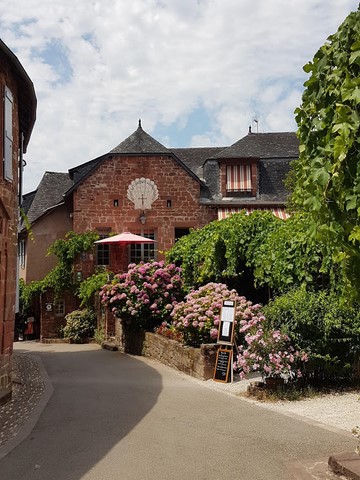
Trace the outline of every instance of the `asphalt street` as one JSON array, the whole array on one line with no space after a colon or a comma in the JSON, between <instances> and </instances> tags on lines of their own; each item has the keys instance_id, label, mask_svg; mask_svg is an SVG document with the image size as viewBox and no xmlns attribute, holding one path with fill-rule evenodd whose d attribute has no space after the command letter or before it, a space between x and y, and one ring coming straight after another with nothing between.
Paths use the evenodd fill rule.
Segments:
<instances>
[{"instance_id":1,"label":"asphalt street","mask_svg":"<svg viewBox=\"0 0 360 480\"><path fill-rule=\"evenodd\" d=\"M302 472L301 465L314 465L335 452L354 450L353 438L263 408L243 400L206 387L152 360L103 350L96 345L80 345L28 343L17 347L17 353L38 356L44 366L52 391L28 432L28 436L19 437L22 441L0 460L0 480L156 480L285 480L314 478Z\"/></svg>"}]
</instances>

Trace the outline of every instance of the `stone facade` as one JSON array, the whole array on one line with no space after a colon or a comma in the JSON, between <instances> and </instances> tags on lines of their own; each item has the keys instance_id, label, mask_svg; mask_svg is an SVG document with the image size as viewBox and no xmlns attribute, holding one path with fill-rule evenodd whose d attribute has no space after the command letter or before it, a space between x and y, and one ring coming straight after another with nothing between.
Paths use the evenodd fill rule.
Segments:
<instances>
[{"instance_id":1,"label":"stone facade","mask_svg":"<svg viewBox=\"0 0 360 480\"><path fill-rule=\"evenodd\" d=\"M4 43L0 41L0 92L2 99L0 106L0 158L4 159L0 174L0 403L11 396L11 359L14 336L14 324L17 307L16 302L17 280L17 235L19 215L19 165L23 161L20 147L22 135L25 149L35 120L36 97L30 80L17 59Z\"/></svg>"},{"instance_id":2,"label":"stone facade","mask_svg":"<svg viewBox=\"0 0 360 480\"><path fill-rule=\"evenodd\" d=\"M47 290L40 298L40 306L41 310L40 313L35 320L37 324L40 318L42 323L39 326L39 332L40 340L44 342L49 339L59 338L61 327L64 327L66 323L65 315L79 308L79 300L70 292L65 292L60 299L56 299L52 290Z\"/></svg>"},{"instance_id":3,"label":"stone facade","mask_svg":"<svg viewBox=\"0 0 360 480\"><path fill-rule=\"evenodd\" d=\"M1 171L0 184L0 231L1 235L0 246L0 311L3 318L0 324L0 397L8 397L11 390L10 362L14 333L16 283L17 234L18 206L17 188L18 184L17 153L19 145L18 141L19 137L19 126L16 120L18 117L18 101L16 96L14 96L13 111L13 135L14 139L13 146L13 181L8 181L3 176ZM12 76L11 66L2 59L0 65L0 84L2 97L4 93L5 84L12 92L16 91L16 83ZM0 143L1 157L3 159L3 142ZM4 102L2 100L1 105L1 119L4 114L2 107ZM3 119L0 126L3 131Z\"/></svg>"},{"instance_id":4,"label":"stone facade","mask_svg":"<svg viewBox=\"0 0 360 480\"><path fill-rule=\"evenodd\" d=\"M78 234L88 230L108 231L119 233L126 231L141 233L144 229L154 231L157 241L158 259L162 258L161 252L171 248L175 240L175 228L200 228L216 218L216 212L200 204L200 185L174 159L171 155L119 156L114 154L103 162L92 175L85 179L74 193L73 228ZM151 179L156 185L159 193L159 198L152 204L152 208L146 212L146 224L142 225L139 217L140 211L134 208L134 204L126 197L127 190L132 181L142 177ZM128 259L126 254L125 262L127 265Z\"/></svg>"}]
</instances>

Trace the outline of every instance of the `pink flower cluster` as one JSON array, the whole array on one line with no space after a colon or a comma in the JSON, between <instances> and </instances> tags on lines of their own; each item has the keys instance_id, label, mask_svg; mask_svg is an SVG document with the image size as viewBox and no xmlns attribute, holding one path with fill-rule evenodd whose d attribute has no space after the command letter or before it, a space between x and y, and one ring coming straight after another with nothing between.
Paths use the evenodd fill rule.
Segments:
<instances>
[{"instance_id":1,"label":"pink flower cluster","mask_svg":"<svg viewBox=\"0 0 360 480\"><path fill-rule=\"evenodd\" d=\"M163 261L135 264L130 264L126 273L116 275L114 279L111 283L104 285L100 293L101 302L111 310L113 314L129 323L147 328L156 324L160 324L162 320L168 319L174 304L178 301L183 298L182 288L183 284L180 274L181 270L173 264L166 265Z\"/></svg>"},{"instance_id":2,"label":"pink flower cluster","mask_svg":"<svg viewBox=\"0 0 360 480\"><path fill-rule=\"evenodd\" d=\"M185 344L197 346L203 343L211 343L215 342L218 336L218 327L220 320L220 314L223 300L232 300L236 301L236 315L235 328L237 331L241 322L252 322L260 308L260 305L254 305L243 296L239 296L236 290L229 290L225 284L212 283L208 283L197 290L193 290L185 297L185 301L176 304L171 314L172 320L172 327L182 333Z\"/></svg>"},{"instance_id":3,"label":"pink flower cluster","mask_svg":"<svg viewBox=\"0 0 360 480\"><path fill-rule=\"evenodd\" d=\"M240 346L238 355L234 365L234 370L238 372L241 379L246 378L246 375L252 372L259 372L263 378L270 377L279 377L283 376L292 379L302 377L301 365L308 361L307 354L296 350L291 344L290 339L287 335L278 330L269 330L265 329L265 316L258 316L249 321L243 321L240 331L245 333L245 346Z\"/></svg>"}]
</instances>

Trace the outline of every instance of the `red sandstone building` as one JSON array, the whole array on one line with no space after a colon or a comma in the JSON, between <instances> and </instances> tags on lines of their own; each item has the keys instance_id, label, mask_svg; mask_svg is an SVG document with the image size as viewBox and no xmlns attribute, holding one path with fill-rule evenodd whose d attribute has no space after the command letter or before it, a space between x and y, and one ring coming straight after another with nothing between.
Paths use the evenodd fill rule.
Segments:
<instances>
[{"instance_id":1,"label":"red sandstone building","mask_svg":"<svg viewBox=\"0 0 360 480\"><path fill-rule=\"evenodd\" d=\"M63 173L46 172L37 190L25 196L24 207L31 225L35 243L28 240L26 230L21 233L20 275L27 282L43 278L54 265L54 258L44 256L50 244L71 230L77 233L96 231L102 237L127 231L155 239L156 245L141 245L117 246L99 245L89 254L83 256L76 265L76 274L83 279L92 273L97 266L104 266L113 272L124 271L129 263L163 258L163 252L169 249L179 237L189 232L189 228L200 228L213 220L223 218L231 213L244 209L249 213L256 209L268 209L285 218L285 205L287 194L283 181L289 169L289 162L298 157L298 142L295 133L248 134L230 147L186 148L166 148L143 130L140 121L137 130L108 153ZM44 339L57 336L58 328L64 321L64 315L76 307L74 300L70 297L55 301L50 294L42 298L40 311L34 313L39 322L38 336Z\"/></svg>"},{"instance_id":2,"label":"red sandstone building","mask_svg":"<svg viewBox=\"0 0 360 480\"><path fill-rule=\"evenodd\" d=\"M2 167L0 177L0 403L11 396L11 371L10 364L14 335L14 328L16 308L17 274L17 239L19 215L19 203L21 196L21 174L23 162L22 155L26 150L35 120L36 108L36 98L33 84L17 58L0 39L0 88L2 100L0 106L0 132L1 138L0 147L2 162Z\"/></svg>"}]
</instances>

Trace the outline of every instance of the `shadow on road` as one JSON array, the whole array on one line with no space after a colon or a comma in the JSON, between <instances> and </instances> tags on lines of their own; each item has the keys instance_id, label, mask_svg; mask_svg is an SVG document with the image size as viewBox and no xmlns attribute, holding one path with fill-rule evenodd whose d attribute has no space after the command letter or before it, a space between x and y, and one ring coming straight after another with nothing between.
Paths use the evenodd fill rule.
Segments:
<instances>
[{"instance_id":1,"label":"shadow on road","mask_svg":"<svg viewBox=\"0 0 360 480\"><path fill-rule=\"evenodd\" d=\"M34 353L40 356L46 368L54 388L53 394L29 437L0 461L1 478L14 480L26 478L27 480L41 479L77 480L81 478L107 454L110 450L136 427L147 413L153 408L162 389L162 380L160 374L137 358L115 352L105 351L94 345L39 345L17 348L16 353Z\"/></svg>"}]
</instances>

